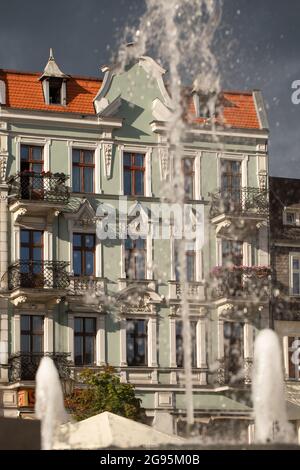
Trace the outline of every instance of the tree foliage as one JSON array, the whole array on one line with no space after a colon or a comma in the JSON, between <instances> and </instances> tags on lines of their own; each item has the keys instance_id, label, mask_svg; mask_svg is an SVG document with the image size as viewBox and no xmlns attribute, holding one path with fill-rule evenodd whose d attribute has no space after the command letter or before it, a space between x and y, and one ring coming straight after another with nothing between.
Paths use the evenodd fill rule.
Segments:
<instances>
[{"instance_id":1,"label":"tree foliage","mask_svg":"<svg viewBox=\"0 0 300 470\"><path fill-rule=\"evenodd\" d=\"M108 411L127 418L139 421L144 421L145 415L144 410L141 406L141 400L135 397L135 393L134 386L127 383L121 383L119 378L116 374L115 368L110 367L105 367L99 373L89 369L84 370L80 375L80 379L84 387L74 391L72 395L66 399L66 405L76 420L80 421L105 411Z\"/></svg>"}]
</instances>

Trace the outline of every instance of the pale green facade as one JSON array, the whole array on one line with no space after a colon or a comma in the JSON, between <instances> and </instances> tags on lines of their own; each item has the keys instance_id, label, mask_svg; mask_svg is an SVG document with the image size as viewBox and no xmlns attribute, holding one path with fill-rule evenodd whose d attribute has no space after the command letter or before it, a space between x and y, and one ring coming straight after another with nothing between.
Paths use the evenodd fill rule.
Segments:
<instances>
[{"instance_id":1,"label":"pale green facade","mask_svg":"<svg viewBox=\"0 0 300 470\"><path fill-rule=\"evenodd\" d=\"M128 196L130 206L138 202L144 210L160 203L161 191L170 176L170 156L167 150L165 113L170 107L171 101L163 85L161 68L147 57L123 72L111 70L107 74L94 105L99 115L82 119L82 125L75 121L76 116L65 112L63 117L56 112L57 121L48 120L46 111L35 113L38 119L33 120L29 112L22 112L22 117L15 117L14 112L0 116L2 157L7 159L6 174L2 182L1 215L6 211L8 258L1 266L4 296L1 321L2 341L6 342L8 350L2 361L1 374L3 392L30 387L33 383L22 380L8 382L10 357L20 351L20 319L23 314L37 314L45 316L44 333L44 353L70 353L69 360L74 361L74 318L89 316L96 318L95 368L108 364L115 367L123 380L133 383L150 419L170 415L174 431L179 417L185 415L184 382L183 371L176 363L176 321L180 316L180 293L176 287L174 261L174 244L172 240L147 240L147 279L138 283L141 294L140 303L131 307L126 304L126 297L136 291L136 282L126 279L123 243L119 240L109 243L97 240L95 254L95 276L91 279L92 289L75 292L69 287L55 289L39 288L8 288L7 281L8 267L20 258L20 230L24 228L44 230L44 260L67 261L66 271L72 274L72 233L96 233L95 215L99 203L118 207L120 195L124 194L123 169L123 152L137 152L145 155L145 196ZM217 132L217 142L208 127L191 126L184 143L184 153L195 160L193 207L204 206L204 247L195 255L196 275L189 292L191 320L196 321L196 365L193 369L195 414L197 419L216 415L249 418L249 386L255 331L269 324L269 311L267 299L247 297L234 298L230 295L212 296L212 268L222 265L222 240L233 239L243 242L243 266L269 266L267 217L258 213L252 204L250 213L237 216L225 211L211 217L211 194L220 188L220 168L222 160L240 161L242 188L257 188L263 199L268 170L267 142L268 134L260 93L252 92L261 129L227 129ZM71 177L69 202L57 205L34 201L30 204L24 200L4 199L9 187L8 178L20 171L20 148L23 144L42 145L44 149L44 163L49 171L72 175L72 149L92 149L95 157L95 193L73 193ZM229 385L224 377L224 322L243 322L243 351L246 373L242 385ZM141 318L147 320L147 366L131 367L126 364L126 318ZM6 415L14 414L18 408L15 395L3 405ZM1 233L5 231L3 223L0 228Z\"/></svg>"}]
</instances>

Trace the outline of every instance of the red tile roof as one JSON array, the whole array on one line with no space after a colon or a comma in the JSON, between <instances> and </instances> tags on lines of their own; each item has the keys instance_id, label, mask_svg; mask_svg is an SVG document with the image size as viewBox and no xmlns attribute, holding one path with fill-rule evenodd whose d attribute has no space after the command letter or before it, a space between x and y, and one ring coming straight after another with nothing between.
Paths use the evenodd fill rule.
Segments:
<instances>
[{"instance_id":1,"label":"red tile roof","mask_svg":"<svg viewBox=\"0 0 300 470\"><path fill-rule=\"evenodd\" d=\"M260 129L260 125L255 105L253 93L249 92L226 92L228 91L222 93L222 99L224 103L222 107L222 111L215 120L215 123L228 127L242 129ZM188 120L193 123L205 124L205 122L209 123L210 120L195 117L195 109L193 99L190 99L188 110Z\"/></svg>"},{"instance_id":2,"label":"red tile roof","mask_svg":"<svg viewBox=\"0 0 300 470\"><path fill-rule=\"evenodd\" d=\"M6 83L6 106L12 108L32 110L39 110L57 112L64 112L86 114L95 114L93 100L100 88L102 80L94 78L88 78L76 76L70 77L67 81L67 102L66 106L52 105L45 104L41 81L38 80L42 73L31 73L6 70L0 70L0 79ZM247 129L260 129L260 126L252 93L232 92L223 92L222 96L224 101L223 112L216 119L216 123L234 128ZM188 120L193 123L204 124L207 120L195 117L195 109L193 99L190 99L188 107Z\"/></svg>"},{"instance_id":3,"label":"red tile roof","mask_svg":"<svg viewBox=\"0 0 300 470\"><path fill-rule=\"evenodd\" d=\"M6 106L20 109L37 110L86 114L95 114L95 110L93 104L93 100L99 90L102 80L94 78L70 77L67 81L67 102L66 106L54 105L49 105L45 104L42 86L42 82L38 80L42 73L24 73L14 71L0 70L0 79L6 83Z\"/></svg>"}]
</instances>

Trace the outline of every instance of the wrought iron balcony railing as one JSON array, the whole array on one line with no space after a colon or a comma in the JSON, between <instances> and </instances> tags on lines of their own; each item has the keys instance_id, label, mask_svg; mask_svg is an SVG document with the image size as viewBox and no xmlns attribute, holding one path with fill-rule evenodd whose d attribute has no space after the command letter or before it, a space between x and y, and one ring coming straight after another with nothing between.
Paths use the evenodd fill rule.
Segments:
<instances>
[{"instance_id":1,"label":"wrought iron balcony railing","mask_svg":"<svg viewBox=\"0 0 300 470\"><path fill-rule=\"evenodd\" d=\"M9 267L8 272L8 287L10 291L17 288L39 288L66 289L69 284L69 277L66 269L69 263L62 261L18 261Z\"/></svg>"},{"instance_id":2,"label":"wrought iron balcony railing","mask_svg":"<svg viewBox=\"0 0 300 470\"><path fill-rule=\"evenodd\" d=\"M56 367L58 371L60 378L65 380L70 378L71 369L70 366L71 364L67 357L71 356L67 353L28 353L18 352L20 353L12 354L9 358L8 364L9 366L9 382L17 382L23 380L35 380L35 376L41 359L45 356L49 357L53 360Z\"/></svg>"},{"instance_id":3,"label":"wrought iron balcony railing","mask_svg":"<svg viewBox=\"0 0 300 470\"><path fill-rule=\"evenodd\" d=\"M250 215L267 216L269 212L268 192L266 190L262 190L258 188L245 187L235 190L220 190L212 194L211 195L212 200L210 212L211 219L221 214L240 215Z\"/></svg>"},{"instance_id":4,"label":"wrought iron balcony railing","mask_svg":"<svg viewBox=\"0 0 300 470\"><path fill-rule=\"evenodd\" d=\"M260 301L267 299L269 297L270 293L271 271L269 267L259 266L248 267L244 266L233 266L229 268L225 267L217 267L212 271L211 295L213 299L225 298L236 298L245 299L249 298Z\"/></svg>"},{"instance_id":5,"label":"wrought iron balcony railing","mask_svg":"<svg viewBox=\"0 0 300 470\"><path fill-rule=\"evenodd\" d=\"M66 184L68 177L63 173L52 173L48 172L44 173L37 173L27 171L29 172L20 172L9 179L10 188L9 192L12 200L16 199L18 200L41 201L45 201L49 203L67 203L70 195L68 186Z\"/></svg>"}]
</instances>

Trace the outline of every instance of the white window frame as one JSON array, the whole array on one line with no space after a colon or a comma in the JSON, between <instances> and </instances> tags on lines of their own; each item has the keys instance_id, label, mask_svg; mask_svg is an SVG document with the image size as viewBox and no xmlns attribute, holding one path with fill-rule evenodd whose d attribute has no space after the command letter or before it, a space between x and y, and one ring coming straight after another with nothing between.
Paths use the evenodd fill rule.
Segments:
<instances>
[{"instance_id":1,"label":"white window frame","mask_svg":"<svg viewBox=\"0 0 300 470\"><path fill-rule=\"evenodd\" d=\"M191 316L188 321L196 322L196 368L199 369L207 368L207 321L205 317L201 317ZM176 355L177 357L176 332L176 321L182 321L181 317L177 316L171 316L169 319L170 350L170 367L177 368Z\"/></svg>"},{"instance_id":2,"label":"white window frame","mask_svg":"<svg viewBox=\"0 0 300 470\"><path fill-rule=\"evenodd\" d=\"M69 175L68 184L71 191L73 191L72 182L72 159L73 149L89 150L94 152L94 165L95 163L94 172L94 192L90 194L102 194L101 179L102 178L101 171L101 143L93 141L94 142L88 141L67 141L68 157L68 171Z\"/></svg>"},{"instance_id":3,"label":"white window frame","mask_svg":"<svg viewBox=\"0 0 300 470\"><path fill-rule=\"evenodd\" d=\"M103 257L101 240L97 237L96 228L94 227L80 228L82 227L74 227L74 220L69 219L68 222L69 244L69 272L72 273L73 271L73 233L87 234L91 234L89 233L95 234L95 277L101 278L103 273L103 266L102 261Z\"/></svg>"},{"instance_id":4,"label":"white window frame","mask_svg":"<svg viewBox=\"0 0 300 470\"><path fill-rule=\"evenodd\" d=\"M293 276L294 272L293 267L293 262L294 258L298 259L300 265L300 252L292 252L290 253L289 254L289 265L290 269L289 278L289 285L290 295L294 297L299 297L300 295L300 268L299 271L299 294L294 294L293 291L294 286L293 283Z\"/></svg>"},{"instance_id":5,"label":"white window frame","mask_svg":"<svg viewBox=\"0 0 300 470\"><path fill-rule=\"evenodd\" d=\"M217 187L221 189L221 160L228 160L237 161L241 162L241 172L242 170L241 179L241 187L247 187L248 185L248 166L249 156L244 154L222 153L217 153Z\"/></svg>"},{"instance_id":6,"label":"white window frame","mask_svg":"<svg viewBox=\"0 0 300 470\"><path fill-rule=\"evenodd\" d=\"M50 106L66 106L66 97L67 99L66 92L66 79L62 79L60 94L60 103L50 103L50 94L49 79L52 79L50 78L45 78L42 83L45 102L45 104L49 105Z\"/></svg>"},{"instance_id":7,"label":"white window frame","mask_svg":"<svg viewBox=\"0 0 300 470\"><path fill-rule=\"evenodd\" d=\"M54 311L42 311L20 310L15 309L13 317L13 335L12 348L14 353L18 353L21 352L21 315L40 316L44 316L44 335L43 354L48 353L54 353Z\"/></svg>"},{"instance_id":8,"label":"white window frame","mask_svg":"<svg viewBox=\"0 0 300 470\"><path fill-rule=\"evenodd\" d=\"M145 155L145 176L144 180L145 194L141 196L137 196L135 195L126 197L134 197L138 199L139 197L143 198L144 197L153 197L152 186L152 155L153 149L152 147L138 146L133 146L124 144L120 144L118 148L120 157L119 159L120 165L120 175L119 173L120 182L119 195L124 196L124 167L123 169L124 163L124 153L128 152L135 153L139 153Z\"/></svg>"},{"instance_id":9,"label":"white window frame","mask_svg":"<svg viewBox=\"0 0 300 470\"><path fill-rule=\"evenodd\" d=\"M76 317L85 318L83 317L92 318L96 318L96 342L95 346L96 362L96 367L106 365L106 337L105 318L105 314L96 313L78 312L68 312L68 351L70 354L70 359L74 364L75 338L74 321ZM84 368L88 366L75 366L80 368Z\"/></svg>"},{"instance_id":10,"label":"white window frame","mask_svg":"<svg viewBox=\"0 0 300 470\"><path fill-rule=\"evenodd\" d=\"M142 369L144 367L158 367L157 356L158 352L157 341L157 318L156 314L152 315L150 314L146 314L142 315L131 312L125 313L123 317L120 322L120 366L126 366L134 368L137 367ZM128 366L127 361L127 339L126 328L127 320L145 320L147 323L147 357L148 363L144 366Z\"/></svg>"},{"instance_id":11,"label":"white window frame","mask_svg":"<svg viewBox=\"0 0 300 470\"><path fill-rule=\"evenodd\" d=\"M44 171L51 171L50 156L50 149L52 141L50 138L39 138L23 136L15 136L16 166L16 172L21 172L21 145L29 145L34 146L43 147L43 151Z\"/></svg>"},{"instance_id":12,"label":"white window frame","mask_svg":"<svg viewBox=\"0 0 300 470\"><path fill-rule=\"evenodd\" d=\"M195 245L195 264L196 262L195 271L195 281L191 281L191 285L194 282L204 282L203 273L203 253L202 249L197 249L197 241L196 239L194 243ZM171 227L170 248L170 280L172 281L176 281L175 262L175 244L176 240L173 233L172 234L172 229ZM188 244L189 240L187 240Z\"/></svg>"}]
</instances>

